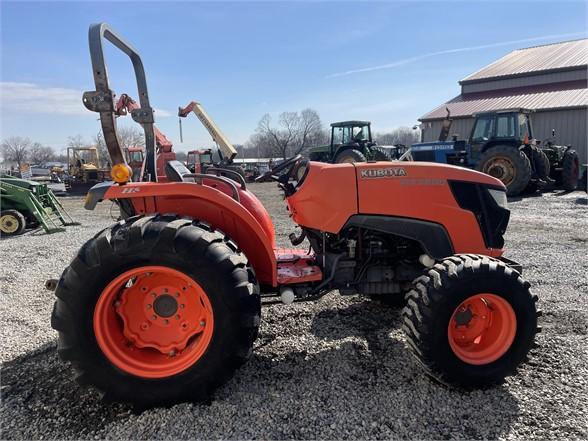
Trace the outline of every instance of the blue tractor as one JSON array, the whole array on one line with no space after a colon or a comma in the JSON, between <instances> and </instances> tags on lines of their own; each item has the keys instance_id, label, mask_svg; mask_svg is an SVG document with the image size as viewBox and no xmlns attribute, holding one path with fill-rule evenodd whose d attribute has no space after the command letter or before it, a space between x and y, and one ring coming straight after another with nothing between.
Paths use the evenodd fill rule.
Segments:
<instances>
[{"instance_id":1,"label":"blue tractor","mask_svg":"<svg viewBox=\"0 0 588 441\"><path fill-rule=\"evenodd\" d=\"M554 130L551 138L544 143L533 138L530 111L521 109L498 111L476 114L473 128L468 141L458 140L455 135L451 141L447 140L452 122L448 108L447 116L443 122L442 129L438 141L416 143L411 146L411 153L413 160L453 164L475 169L500 179L507 188L508 195L514 196L524 192L532 192L548 184L555 184L569 191L577 189L579 175L579 161L577 153L569 146L554 145Z\"/></svg>"}]
</instances>

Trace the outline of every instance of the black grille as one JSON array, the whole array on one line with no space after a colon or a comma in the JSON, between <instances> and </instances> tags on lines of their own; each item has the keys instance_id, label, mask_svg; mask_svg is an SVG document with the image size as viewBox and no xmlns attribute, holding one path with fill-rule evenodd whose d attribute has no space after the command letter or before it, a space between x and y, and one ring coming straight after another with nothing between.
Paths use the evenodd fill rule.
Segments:
<instances>
[{"instance_id":1,"label":"black grille","mask_svg":"<svg viewBox=\"0 0 588 441\"><path fill-rule=\"evenodd\" d=\"M460 207L473 213L478 221L487 248L501 248L505 245L503 236L506 230L509 220L510 214L509 210L499 206L489 192L489 187L472 182L450 181L450 187L455 198ZM504 189L495 188L503 192Z\"/></svg>"}]
</instances>

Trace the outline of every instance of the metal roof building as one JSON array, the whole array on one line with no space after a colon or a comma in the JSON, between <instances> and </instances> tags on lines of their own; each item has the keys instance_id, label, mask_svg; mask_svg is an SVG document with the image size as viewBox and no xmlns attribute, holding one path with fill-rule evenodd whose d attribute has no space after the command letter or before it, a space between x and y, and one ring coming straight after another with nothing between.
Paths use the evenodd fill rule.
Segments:
<instances>
[{"instance_id":1,"label":"metal roof building","mask_svg":"<svg viewBox=\"0 0 588 441\"><path fill-rule=\"evenodd\" d=\"M588 154L587 112L588 106L588 38L516 50L474 73L460 81L461 94L451 100L419 118L421 123L423 141L432 141L437 139L441 129L441 123L446 114L446 107L450 110L453 120L452 133L458 134L460 140L469 137L474 120L472 115L481 112L517 108L522 108L534 110L532 117L534 136L539 139L545 139L551 136L552 129L556 129L556 140L558 144L569 144L575 147L582 161L586 163Z\"/></svg>"}]
</instances>

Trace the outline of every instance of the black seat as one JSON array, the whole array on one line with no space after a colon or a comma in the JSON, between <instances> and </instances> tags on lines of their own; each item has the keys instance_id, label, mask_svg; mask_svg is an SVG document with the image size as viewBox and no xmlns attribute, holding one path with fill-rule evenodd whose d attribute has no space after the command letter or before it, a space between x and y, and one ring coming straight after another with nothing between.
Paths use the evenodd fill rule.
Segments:
<instances>
[{"instance_id":1,"label":"black seat","mask_svg":"<svg viewBox=\"0 0 588 441\"><path fill-rule=\"evenodd\" d=\"M190 182L194 183L195 181L193 177L185 177L185 175L190 175L191 173L189 169L181 162L176 160L166 162L165 173L168 179L173 182Z\"/></svg>"}]
</instances>

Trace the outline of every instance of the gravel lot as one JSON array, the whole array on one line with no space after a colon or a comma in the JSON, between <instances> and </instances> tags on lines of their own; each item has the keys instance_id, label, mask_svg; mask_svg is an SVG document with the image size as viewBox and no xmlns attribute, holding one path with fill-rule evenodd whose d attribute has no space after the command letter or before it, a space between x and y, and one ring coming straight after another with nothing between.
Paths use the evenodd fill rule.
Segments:
<instances>
[{"instance_id":1,"label":"gravel lot","mask_svg":"<svg viewBox=\"0 0 588 441\"><path fill-rule=\"evenodd\" d=\"M507 238L508 256L523 263L534 293L540 296L543 330L528 363L501 387L468 393L450 390L429 380L408 354L399 325L399 314L357 296L341 297L334 292L315 303L264 306L261 331L253 358L217 395L210 405L181 404L169 409L154 409L135 416L126 406L101 403L96 392L81 389L73 382L70 368L57 360L55 334L49 323L54 294L43 289L44 280L58 277L83 242L112 222L109 203L102 203L95 212L83 211L81 198L64 198L65 205L82 225L49 236L36 231L0 242L2 294L0 328L2 367L2 402L1 407L2 439L179 438L269 438L274 439L297 438L417 438L422 439L473 438L588 438L588 269L587 250L588 236L587 197L582 191L565 194L549 193L511 202L512 218ZM279 245L285 245L291 227L278 191L273 183L252 185L275 219Z\"/></svg>"}]
</instances>

